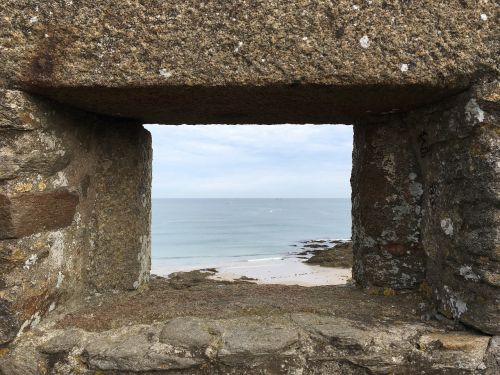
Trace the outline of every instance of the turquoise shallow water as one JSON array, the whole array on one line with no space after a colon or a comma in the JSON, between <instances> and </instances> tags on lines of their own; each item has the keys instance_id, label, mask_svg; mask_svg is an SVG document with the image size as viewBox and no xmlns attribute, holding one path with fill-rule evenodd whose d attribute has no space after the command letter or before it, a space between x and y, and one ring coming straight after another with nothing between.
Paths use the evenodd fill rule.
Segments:
<instances>
[{"instance_id":1,"label":"turquoise shallow water","mask_svg":"<svg viewBox=\"0 0 500 375\"><path fill-rule=\"evenodd\" d=\"M152 242L152 262L155 267L163 264L185 266L200 264L217 266L228 262L272 258L286 255L298 249L292 246L300 241L323 238L336 239L346 239L351 237L351 199L153 199Z\"/></svg>"}]
</instances>

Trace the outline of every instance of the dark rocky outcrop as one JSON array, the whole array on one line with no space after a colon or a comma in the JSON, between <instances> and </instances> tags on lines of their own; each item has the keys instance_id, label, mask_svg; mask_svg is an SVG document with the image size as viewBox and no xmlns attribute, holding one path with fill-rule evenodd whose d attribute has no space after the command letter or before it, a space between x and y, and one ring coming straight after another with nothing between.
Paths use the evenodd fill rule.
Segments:
<instances>
[{"instance_id":1,"label":"dark rocky outcrop","mask_svg":"<svg viewBox=\"0 0 500 375\"><path fill-rule=\"evenodd\" d=\"M298 254L307 254L305 255L313 254L304 262L309 264L318 265L325 267L346 268L352 268L353 262L352 242L349 241L337 243L332 246L320 244L316 241L312 241L303 246L306 248L314 248L317 250L307 250Z\"/></svg>"}]
</instances>

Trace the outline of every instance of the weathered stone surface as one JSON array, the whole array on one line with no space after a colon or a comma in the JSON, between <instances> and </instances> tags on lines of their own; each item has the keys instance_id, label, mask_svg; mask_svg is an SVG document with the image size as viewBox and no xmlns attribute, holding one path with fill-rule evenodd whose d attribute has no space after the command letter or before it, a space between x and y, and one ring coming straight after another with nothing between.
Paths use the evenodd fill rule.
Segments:
<instances>
[{"instance_id":1,"label":"weathered stone surface","mask_svg":"<svg viewBox=\"0 0 500 375\"><path fill-rule=\"evenodd\" d=\"M14 314L11 310L11 304L7 301L0 297L0 343L6 343L12 340L16 336L17 332L17 323L13 317Z\"/></svg>"},{"instance_id":2,"label":"weathered stone surface","mask_svg":"<svg viewBox=\"0 0 500 375\"><path fill-rule=\"evenodd\" d=\"M71 225L74 217L79 199L77 194L62 190L56 190L56 191L44 193L25 193L10 198L0 195L0 239L13 238L19 238L43 231L59 229Z\"/></svg>"},{"instance_id":3,"label":"weathered stone surface","mask_svg":"<svg viewBox=\"0 0 500 375\"><path fill-rule=\"evenodd\" d=\"M299 341L299 331L294 327L289 327L289 321L274 317L264 318L258 317L256 318L250 317L213 322L213 327L220 332L222 339L222 343L219 349L219 355L225 363L231 363L236 360L231 357L246 355L248 354L253 356L270 355L281 352L285 352L290 349Z\"/></svg>"},{"instance_id":4,"label":"weathered stone surface","mask_svg":"<svg viewBox=\"0 0 500 375\"><path fill-rule=\"evenodd\" d=\"M87 338L88 343L81 354L91 370L107 370L140 372L151 371L155 371L167 369L182 369L189 368L202 363L202 359L190 357L187 352L182 351L169 345L158 342L157 332L147 327L131 327L117 332L110 335L96 335L91 338Z\"/></svg>"},{"instance_id":5,"label":"weathered stone surface","mask_svg":"<svg viewBox=\"0 0 500 375\"><path fill-rule=\"evenodd\" d=\"M361 285L374 285L394 288L411 287L423 280L424 270L428 283L422 288L434 296L442 312L450 318L456 319L488 333L498 334L500 330L499 235L499 163L500 159L499 112L500 84L495 80L485 82L450 100L394 118L390 117L365 126L355 125L355 146L353 161L353 205L354 277Z\"/></svg>"},{"instance_id":6,"label":"weathered stone surface","mask_svg":"<svg viewBox=\"0 0 500 375\"><path fill-rule=\"evenodd\" d=\"M6 90L0 89L0 182L17 178L27 174L39 174L43 176L50 176L60 171L68 165L71 155L71 149L63 142L63 138L54 130L57 128L47 129L49 114L52 108L42 101L36 101L31 97L19 91ZM18 191L23 192L29 190L26 186Z\"/></svg>"},{"instance_id":7,"label":"weathered stone surface","mask_svg":"<svg viewBox=\"0 0 500 375\"><path fill-rule=\"evenodd\" d=\"M246 319L236 319L208 321L198 318L187 317L172 319L162 330L160 336L160 342L190 348L200 348L204 350L210 346L216 346L219 351L218 356L228 363L235 360L230 358L248 354L256 356L267 355L289 348L299 340L298 331L290 326L281 319L250 317Z\"/></svg>"},{"instance_id":8,"label":"weathered stone surface","mask_svg":"<svg viewBox=\"0 0 500 375\"><path fill-rule=\"evenodd\" d=\"M43 356L37 351L35 346L23 347L22 353L0 353L0 374L5 375L9 374L16 375L37 375L46 373L46 368Z\"/></svg>"},{"instance_id":9,"label":"weathered stone surface","mask_svg":"<svg viewBox=\"0 0 500 375\"><path fill-rule=\"evenodd\" d=\"M14 232L13 231L12 219L10 209L10 200L5 196L0 194L0 238L8 238L10 233Z\"/></svg>"},{"instance_id":10,"label":"weathered stone surface","mask_svg":"<svg viewBox=\"0 0 500 375\"><path fill-rule=\"evenodd\" d=\"M348 320L341 318L332 319L331 317L319 316L313 314L303 313L301 314L294 314L290 317L296 324L310 332L326 339L340 349L342 348L348 350L361 350L369 345L373 339L361 326L353 326Z\"/></svg>"},{"instance_id":11,"label":"weathered stone surface","mask_svg":"<svg viewBox=\"0 0 500 375\"><path fill-rule=\"evenodd\" d=\"M72 348L83 345L85 341L84 340L84 335L82 331L77 329L69 329L63 331L52 337L48 340L39 346L38 349L41 353L48 354L69 353Z\"/></svg>"},{"instance_id":12,"label":"weathered stone surface","mask_svg":"<svg viewBox=\"0 0 500 375\"><path fill-rule=\"evenodd\" d=\"M495 336L491 338L486 355L485 359L486 375L493 375L500 372L500 336Z\"/></svg>"},{"instance_id":13,"label":"weathered stone surface","mask_svg":"<svg viewBox=\"0 0 500 375\"><path fill-rule=\"evenodd\" d=\"M422 228L422 240L427 256L427 279L440 308L447 316L458 319L483 331L493 334L500 334L500 264L499 239L500 217L499 213L500 161L500 83L492 80L450 101L409 114L407 122L412 131L424 186Z\"/></svg>"},{"instance_id":14,"label":"weathered stone surface","mask_svg":"<svg viewBox=\"0 0 500 375\"><path fill-rule=\"evenodd\" d=\"M0 38L0 86L35 90L93 111L142 119L143 121L172 123L257 122L328 122L351 121L367 111L378 112L413 108L466 87L479 76L498 72L498 47L495 1L452 0L445 3L429 0L417 2L393 0L354 3L348 0L334 1L243 1L236 3L221 0L169 2L159 1L95 1L63 2L54 0L35 4L27 0L8 0L1 3Z\"/></svg>"},{"instance_id":15,"label":"weathered stone surface","mask_svg":"<svg viewBox=\"0 0 500 375\"><path fill-rule=\"evenodd\" d=\"M113 289L118 290L138 288L146 282L149 274L150 166L151 148L149 133L137 122L106 118L67 108L18 91L0 90L0 117L2 121L0 144L0 158L7 161L9 175L2 174L7 168L0 168L0 290L1 320L0 344L4 344L23 331L36 326L44 315L66 299L92 291ZM23 111L30 112L25 117L19 116ZM36 119L31 123L23 118Z\"/></svg>"},{"instance_id":16,"label":"weathered stone surface","mask_svg":"<svg viewBox=\"0 0 500 375\"><path fill-rule=\"evenodd\" d=\"M211 332L205 321L203 319L192 317L187 317L185 318L176 318L167 323L162 329L159 338L160 342L165 343L170 343L173 345L185 347L201 347L203 348L209 346L217 337L215 332Z\"/></svg>"},{"instance_id":17,"label":"weathered stone surface","mask_svg":"<svg viewBox=\"0 0 500 375\"><path fill-rule=\"evenodd\" d=\"M355 124L354 132L353 170L351 179L352 191L353 231L352 229L354 258L353 277L361 286L379 286L397 289L412 288L425 279L425 255L421 242L421 231L420 224L422 216L422 178L418 169L417 161L412 149L410 133L404 123L398 118L389 118L388 122L368 124Z\"/></svg>"},{"instance_id":18,"label":"weathered stone surface","mask_svg":"<svg viewBox=\"0 0 500 375\"><path fill-rule=\"evenodd\" d=\"M97 290L122 289L136 289L148 281L151 259L151 245L150 241L152 156L151 134L139 124L130 123L101 126L95 134L94 143L95 163L91 169L87 170L81 186L92 210L89 249L84 255L85 281L89 287ZM84 164L86 156L81 160Z\"/></svg>"},{"instance_id":19,"label":"weathered stone surface","mask_svg":"<svg viewBox=\"0 0 500 375\"><path fill-rule=\"evenodd\" d=\"M68 177L71 172L70 160L73 152L69 150L71 145L78 144L71 132L60 134L61 126L74 124L75 118L63 109L55 116L53 112L55 107L44 101L18 91L0 90L0 116L2 120L0 130L0 156L1 162L0 175L0 297L4 306L8 306L1 314L9 335L2 335L0 344L7 342L25 329L36 326L45 312L54 307L66 287L70 290L76 286L79 275L78 262L72 257L77 247L74 241L77 237L76 208L79 198L76 188L71 193L68 189Z\"/></svg>"},{"instance_id":20,"label":"weathered stone surface","mask_svg":"<svg viewBox=\"0 0 500 375\"><path fill-rule=\"evenodd\" d=\"M310 313L264 317L244 316L228 320L186 317L174 319L166 324L135 325L98 333L88 332L79 329L57 330L45 327L36 330L34 335L24 337L9 354L0 357L0 369L11 375L25 374L24 369L43 368L47 372L63 375L75 373L84 374L106 374L127 373L156 374L251 374L260 373L293 374L321 374L325 373L350 374L490 374L497 370L498 366L491 361L493 345L489 337L466 332L449 332L421 323L397 322L390 327L368 326L354 320ZM204 331L211 331L209 341L199 340L196 336L200 328ZM196 328L193 332L183 329L194 324ZM178 325L183 333L177 334L174 329Z\"/></svg>"},{"instance_id":21,"label":"weathered stone surface","mask_svg":"<svg viewBox=\"0 0 500 375\"><path fill-rule=\"evenodd\" d=\"M465 332L449 332L445 333L434 333L423 335L419 338L418 344L420 349L433 358L437 365L444 369L451 367L461 368L466 367L473 369L480 369L484 370L486 366L484 362L488 346L491 339L489 336L482 336Z\"/></svg>"},{"instance_id":22,"label":"weathered stone surface","mask_svg":"<svg viewBox=\"0 0 500 375\"><path fill-rule=\"evenodd\" d=\"M0 89L0 132L7 130L34 130L40 127L40 120L37 116L37 108L29 98L22 91L8 90ZM0 134L5 135L5 133L0 133Z\"/></svg>"}]
</instances>

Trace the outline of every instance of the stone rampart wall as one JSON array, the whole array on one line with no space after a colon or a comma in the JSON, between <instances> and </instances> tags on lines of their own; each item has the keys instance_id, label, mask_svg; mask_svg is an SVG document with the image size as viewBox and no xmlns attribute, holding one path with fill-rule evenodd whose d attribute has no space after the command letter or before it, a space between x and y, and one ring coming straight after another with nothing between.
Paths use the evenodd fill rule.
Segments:
<instances>
[{"instance_id":1,"label":"stone rampart wall","mask_svg":"<svg viewBox=\"0 0 500 375\"><path fill-rule=\"evenodd\" d=\"M35 326L47 311L53 309L60 301L88 291L137 289L148 280L150 259L149 238L150 213L151 149L149 133L136 122L101 117L61 106L19 91L0 90L0 309L2 316L0 324L0 344L6 343L27 328Z\"/></svg>"}]
</instances>

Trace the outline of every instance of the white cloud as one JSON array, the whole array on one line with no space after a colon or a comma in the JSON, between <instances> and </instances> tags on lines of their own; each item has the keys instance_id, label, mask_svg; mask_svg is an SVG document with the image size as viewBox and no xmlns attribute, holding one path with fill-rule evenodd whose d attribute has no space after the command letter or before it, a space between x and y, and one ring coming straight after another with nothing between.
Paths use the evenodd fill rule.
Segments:
<instances>
[{"instance_id":1,"label":"white cloud","mask_svg":"<svg viewBox=\"0 0 500 375\"><path fill-rule=\"evenodd\" d=\"M153 197L348 197L350 193L349 181L351 165L352 141L352 126L290 125L251 125L150 126L146 127L153 133L154 167Z\"/></svg>"}]
</instances>

